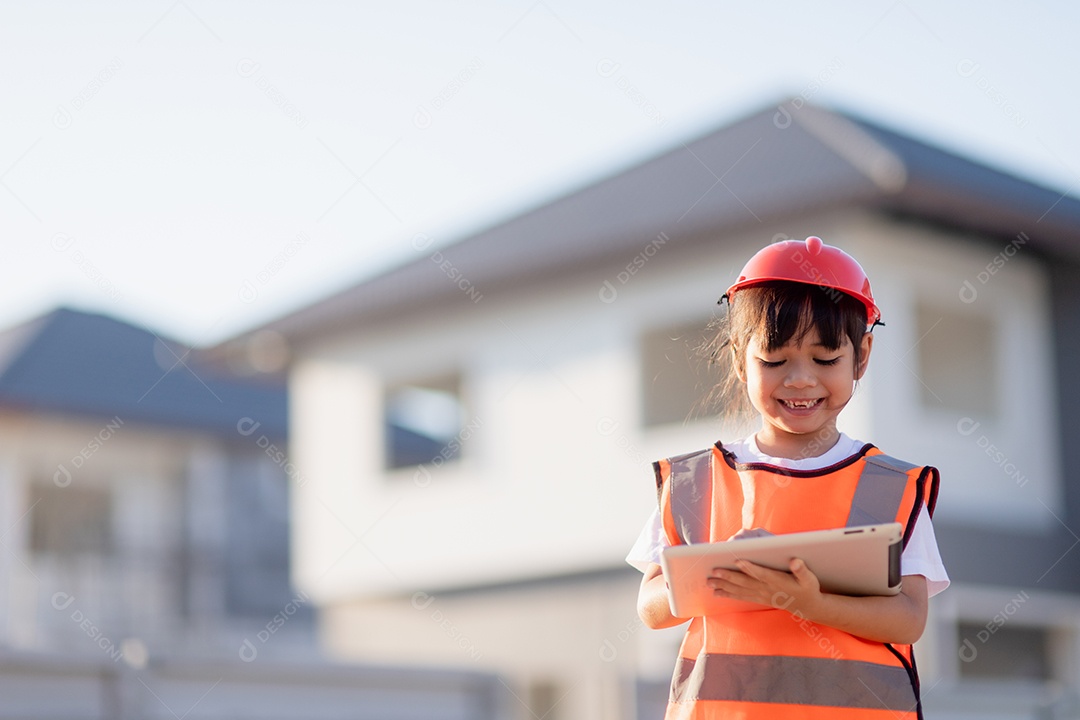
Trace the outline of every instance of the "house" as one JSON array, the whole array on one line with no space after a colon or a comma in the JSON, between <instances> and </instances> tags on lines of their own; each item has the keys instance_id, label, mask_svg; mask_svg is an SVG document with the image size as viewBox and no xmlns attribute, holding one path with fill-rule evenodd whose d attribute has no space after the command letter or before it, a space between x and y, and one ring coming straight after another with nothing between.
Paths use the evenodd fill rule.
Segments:
<instances>
[{"instance_id":1,"label":"house","mask_svg":"<svg viewBox=\"0 0 1080 720\"><path fill-rule=\"evenodd\" d=\"M288 495L306 481L286 453L286 392L278 368L282 348L272 335L257 334L226 352L185 348L150 331L110 317L62 308L0 334L0 574L4 591L0 596L0 718L164 718L279 717L334 718L364 716L490 720L504 718L511 698L496 674L470 670L402 668L325 661L315 641L313 603L290 582Z\"/></svg>"},{"instance_id":2,"label":"house","mask_svg":"<svg viewBox=\"0 0 1080 720\"><path fill-rule=\"evenodd\" d=\"M929 627L917 647L928 717L1029 717L1076 708L1080 666L1080 416L1071 412L1080 390L1080 201L848 114L798 102L763 110L443 246L422 234L410 239L416 254L399 266L260 328L283 336L290 349L290 456L307 480L293 495L293 578L320 609L320 637L330 651L344 658L499 669L520 702L519 715L554 719L657 717L682 631L644 630L634 610L639 575L622 562L656 499L649 462L744 434L748 425L699 404L715 379L693 359L719 297L749 256L767 241L818 235L858 256L871 278L887 326L877 329L873 362L840 426L853 436L872 440L892 455L939 466L943 479L935 526L953 587L932 601Z\"/></svg>"},{"instance_id":3,"label":"house","mask_svg":"<svg viewBox=\"0 0 1080 720\"><path fill-rule=\"evenodd\" d=\"M202 361L192 351L154 333L110 317L62 308L0 334L0 513L2 517L0 567L5 591L0 598L0 644L12 649L127 660L137 666L162 655L238 657L280 613L288 612L288 625L261 652L315 654L311 603L290 585L287 511L290 480L285 461L287 403L282 379L244 379Z\"/></svg>"}]
</instances>

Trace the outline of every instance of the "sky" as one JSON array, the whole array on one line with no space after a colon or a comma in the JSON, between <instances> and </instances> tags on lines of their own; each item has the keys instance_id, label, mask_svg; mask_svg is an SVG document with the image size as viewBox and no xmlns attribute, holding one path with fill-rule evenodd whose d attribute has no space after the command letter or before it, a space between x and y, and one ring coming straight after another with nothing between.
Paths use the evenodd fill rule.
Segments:
<instances>
[{"instance_id":1,"label":"sky","mask_svg":"<svg viewBox=\"0 0 1080 720\"><path fill-rule=\"evenodd\" d=\"M1059 191L1080 195L1080 138L1076 132L1079 8L1068 2L1003 3L896 0L839 3L550 0L349 2L122 0L0 2L0 329L63 306L112 315L188 344L210 346L291 312L439 246L791 97L852 113Z\"/></svg>"}]
</instances>

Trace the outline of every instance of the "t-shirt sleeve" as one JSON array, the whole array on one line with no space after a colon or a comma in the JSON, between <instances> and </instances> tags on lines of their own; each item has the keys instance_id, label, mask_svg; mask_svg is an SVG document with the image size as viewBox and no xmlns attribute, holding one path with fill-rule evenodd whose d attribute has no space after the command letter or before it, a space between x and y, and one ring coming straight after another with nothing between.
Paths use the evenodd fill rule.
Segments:
<instances>
[{"instance_id":1,"label":"t-shirt sleeve","mask_svg":"<svg viewBox=\"0 0 1080 720\"><path fill-rule=\"evenodd\" d=\"M921 575L927 579L928 596L932 597L949 587L950 581L940 556L931 519L925 505L921 508L908 543L901 556L901 571L903 575Z\"/></svg>"},{"instance_id":2,"label":"t-shirt sleeve","mask_svg":"<svg viewBox=\"0 0 1080 720\"><path fill-rule=\"evenodd\" d=\"M658 509L654 509L642 529L637 539L626 557L626 562L643 573L651 563L659 564L662 550L668 543L662 525Z\"/></svg>"}]
</instances>

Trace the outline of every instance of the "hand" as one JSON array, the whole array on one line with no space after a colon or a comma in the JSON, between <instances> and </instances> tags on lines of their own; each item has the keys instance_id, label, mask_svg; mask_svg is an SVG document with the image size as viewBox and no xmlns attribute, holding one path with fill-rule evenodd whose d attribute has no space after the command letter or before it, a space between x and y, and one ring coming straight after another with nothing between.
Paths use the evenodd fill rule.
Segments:
<instances>
[{"instance_id":1,"label":"hand","mask_svg":"<svg viewBox=\"0 0 1080 720\"><path fill-rule=\"evenodd\" d=\"M804 616L813 614L823 597L818 580L801 559L795 558L790 561L790 573L771 569L742 560L736 561L737 570L715 568L707 583L717 596L764 605L794 613L798 612Z\"/></svg>"},{"instance_id":2,"label":"hand","mask_svg":"<svg viewBox=\"0 0 1080 720\"><path fill-rule=\"evenodd\" d=\"M762 528L754 528L752 529L742 529L727 539L729 540L746 539L760 537L774 536L774 534Z\"/></svg>"}]
</instances>

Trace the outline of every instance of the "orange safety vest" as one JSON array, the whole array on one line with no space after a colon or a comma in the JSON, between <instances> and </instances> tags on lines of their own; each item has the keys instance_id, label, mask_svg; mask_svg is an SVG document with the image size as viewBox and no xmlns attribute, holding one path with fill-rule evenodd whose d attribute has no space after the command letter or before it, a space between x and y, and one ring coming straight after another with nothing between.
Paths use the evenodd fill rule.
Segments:
<instances>
[{"instance_id":1,"label":"orange safety vest","mask_svg":"<svg viewBox=\"0 0 1080 720\"><path fill-rule=\"evenodd\" d=\"M684 638L672 681L666 720L760 719L779 720L819 720L922 718L918 679L912 647L867 640L802 618L799 614L762 605L760 610L727 613L692 619ZM809 471L791 470L764 463L741 464L719 443L708 449L654 463L663 527L670 544L725 541L741 529L760 527L777 534L900 521L905 527L903 543L906 547L922 504L932 513L938 490L938 471L933 467L918 467L889 457L868 443L858 453L830 467Z\"/></svg>"}]
</instances>

